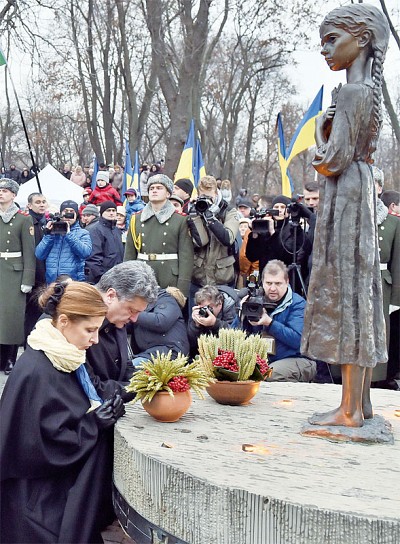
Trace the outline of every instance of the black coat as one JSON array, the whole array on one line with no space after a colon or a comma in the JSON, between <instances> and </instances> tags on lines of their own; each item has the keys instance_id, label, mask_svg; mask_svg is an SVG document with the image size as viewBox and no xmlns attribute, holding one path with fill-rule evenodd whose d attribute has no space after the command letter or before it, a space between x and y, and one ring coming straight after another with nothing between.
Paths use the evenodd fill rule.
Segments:
<instances>
[{"instance_id":1,"label":"black coat","mask_svg":"<svg viewBox=\"0 0 400 544\"><path fill-rule=\"evenodd\" d=\"M186 326L180 307L174 297L162 289L160 291L156 302L148 305L145 311L140 313L137 320L131 327L132 334L131 339L132 349L136 357L144 357L149 358L152 352L155 356L157 351L161 353L166 353L171 349L175 357L180 351L185 355L189 355L189 343L187 335Z\"/></svg>"},{"instance_id":2,"label":"black coat","mask_svg":"<svg viewBox=\"0 0 400 544\"><path fill-rule=\"evenodd\" d=\"M286 218L283 222L275 222L275 231L272 235L268 232L258 234L250 233L246 247L246 256L248 260L252 262L259 261L260 278L265 265L271 260L276 259L283 261L288 266L293 263L294 241L294 229L296 229L297 238L296 241L296 263L299 265L303 280L306 281L308 274L308 258L312 250L312 244L308 236L301 227L293 227ZM289 277L292 288L301 295L301 285L297 278L293 281L293 277L291 273Z\"/></svg>"},{"instance_id":3,"label":"black coat","mask_svg":"<svg viewBox=\"0 0 400 544\"><path fill-rule=\"evenodd\" d=\"M105 319L99 331L99 343L91 346L86 352L86 367L91 379L99 394L104 399L110 398L116 390L122 395L125 402L132 399L135 395L125 395L123 387L129 380L133 372L133 366L128 354L128 344L126 328L119 328Z\"/></svg>"},{"instance_id":4,"label":"black coat","mask_svg":"<svg viewBox=\"0 0 400 544\"><path fill-rule=\"evenodd\" d=\"M93 411L88 413L90 403L74 373L68 373L57 371L43 352L32 350L29 346L16 364L6 384L1 401L1 541L11 543L83 543L102 542L100 531L112 521L111 485L113 446L113 431L99 431Z\"/></svg>"},{"instance_id":5,"label":"black coat","mask_svg":"<svg viewBox=\"0 0 400 544\"><path fill-rule=\"evenodd\" d=\"M94 284L98 282L103 274L117 264L119 264L123 261L124 253L124 246L122 242L122 237L120 229L116 228L115 221L100 218L99 222L92 228L89 231L92 241L92 252L90 256L86 261L86 266L85 266L87 281Z\"/></svg>"}]
</instances>

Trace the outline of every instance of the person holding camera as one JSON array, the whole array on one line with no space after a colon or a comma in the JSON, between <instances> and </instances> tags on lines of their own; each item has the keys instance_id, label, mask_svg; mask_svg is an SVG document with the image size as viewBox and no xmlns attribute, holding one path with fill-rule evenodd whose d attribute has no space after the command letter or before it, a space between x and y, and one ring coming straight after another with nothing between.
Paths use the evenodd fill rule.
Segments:
<instances>
[{"instance_id":1,"label":"person holding camera","mask_svg":"<svg viewBox=\"0 0 400 544\"><path fill-rule=\"evenodd\" d=\"M198 354L198 337L203 334L218 335L220 329L225 328L232 328L239 327L240 323L238 313L239 303L239 299L234 289L227 286L216 286L206 285L196 292L195 297L195 306L193 306L191 315L188 325L188 334L190 346L190 353L193 358Z\"/></svg>"},{"instance_id":2,"label":"person holding camera","mask_svg":"<svg viewBox=\"0 0 400 544\"><path fill-rule=\"evenodd\" d=\"M260 310L261 317L256 321L254 317L246 317L246 313L243 309L248 298L242 300L242 313L245 317L243 321L243 327L250 332L264 335L275 339L275 354L268 356L273 370L272 376L266 380L269 381L311 382L316 374L316 362L300 355L300 347L306 302L303 298L293 291L289 283L288 269L282 261L274 259L267 263L263 270L262 277L263 297Z\"/></svg>"},{"instance_id":3,"label":"person holding camera","mask_svg":"<svg viewBox=\"0 0 400 544\"><path fill-rule=\"evenodd\" d=\"M194 246L194 264L191 289L191 300L198 289L206 285L228 285L233 287L235 279L235 241L239 227L239 218L237 210L224 201L220 191L217 187L217 180L212 176L204 176L199 182L197 189L199 196L189 209L189 216L188 223Z\"/></svg>"},{"instance_id":4,"label":"person holding camera","mask_svg":"<svg viewBox=\"0 0 400 544\"><path fill-rule=\"evenodd\" d=\"M290 280L292 288L300 295L305 295L302 283L308 274L308 258L312 249L311 242L299 223L300 218L305 218L309 221L313 221L313 213L305 206L298 202L294 202L289 198L283 195L279 195L273 199L272 209L259 209L251 225L252 232L249 234L246 249L246 257L252 262L259 260L259 269L261 274L266 264L271 260L276 259L283 261L286 265L297 264L301 277L301 281L294 268L290 273Z\"/></svg>"},{"instance_id":5,"label":"person holding camera","mask_svg":"<svg viewBox=\"0 0 400 544\"><path fill-rule=\"evenodd\" d=\"M60 215L55 217L47 222L45 229L45 235L36 248L35 254L38 259L45 261L46 271L46 280L47 284L53 283L60 274L68 274L72 280L81 281L85 281L85 275L84 271L85 261L90 255L92 251L92 243L90 235L88 231L81 228L79 223L78 204L70 199L62 203L60 207Z\"/></svg>"}]
</instances>

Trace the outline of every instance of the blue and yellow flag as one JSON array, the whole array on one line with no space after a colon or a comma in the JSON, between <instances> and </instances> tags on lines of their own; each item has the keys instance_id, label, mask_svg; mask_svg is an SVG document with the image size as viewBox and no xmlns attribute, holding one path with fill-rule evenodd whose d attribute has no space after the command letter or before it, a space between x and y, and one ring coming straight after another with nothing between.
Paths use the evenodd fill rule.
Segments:
<instances>
[{"instance_id":1,"label":"blue and yellow flag","mask_svg":"<svg viewBox=\"0 0 400 544\"><path fill-rule=\"evenodd\" d=\"M197 188L200 179L206 175L206 172L203 159L200 142L197 138L196 141L196 149L195 162L193 171L194 183L195 188Z\"/></svg>"},{"instance_id":2,"label":"blue and yellow flag","mask_svg":"<svg viewBox=\"0 0 400 544\"><path fill-rule=\"evenodd\" d=\"M286 152L285 141L282 123L280 112L277 117L277 122L276 126L278 133L278 156L279 164L281 172L282 184L282 194L286 196L291 197L293 190L289 176L287 168L288 164L286 157Z\"/></svg>"},{"instance_id":3,"label":"blue and yellow flag","mask_svg":"<svg viewBox=\"0 0 400 544\"><path fill-rule=\"evenodd\" d=\"M135 161L133 169L133 174L131 182L131 185L127 188L134 188L137 192L137 196L140 196L139 179L139 157L138 152L136 149L135 156Z\"/></svg>"},{"instance_id":4,"label":"blue and yellow flag","mask_svg":"<svg viewBox=\"0 0 400 544\"><path fill-rule=\"evenodd\" d=\"M133 171L130 153L129 145L128 140L126 140L125 153L125 158L123 178L123 182L121 192L121 200L124 201L126 197L124 195L127 189L131 187L133 175Z\"/></svg>"},{"instance_id":5,"label":"blue and yellow flag","mask_svg":"<svg viewBox=\"0 0 400 544\"><path fill-rule=\"evenodd\" d=\"M91 189L94 190L96 187L96 177L99 170L99 168L97 158L95 155L93 158L93 169L91 185Z\"/></svg>"},{"instance_id":6,"label":"blue and yellow flag","mask_svg":"<svg viewBox=\"0 0 400 544\"><path fill-rule=\"evenodd\" d=\"M292 159L297 155L315 144L315 119L322 113L323 91L323 86L322 86L304 116L297 128L288 148L286 153L287 165L289 165Z\"/></svg>"},{"instance_id":7,"label":"blue and yellow flag","mask_svg":"<svg viewBox=\"0 0 400 544\"><path fill-rule=\"evenodd\" d=\"M178 166L177 170L175 174L175 180L181 179L183 178L190 179L194 185L194 176L195 152L195 141L194 120L192 119L188 135L186 141Z\"/></svg>"}]
</instances>

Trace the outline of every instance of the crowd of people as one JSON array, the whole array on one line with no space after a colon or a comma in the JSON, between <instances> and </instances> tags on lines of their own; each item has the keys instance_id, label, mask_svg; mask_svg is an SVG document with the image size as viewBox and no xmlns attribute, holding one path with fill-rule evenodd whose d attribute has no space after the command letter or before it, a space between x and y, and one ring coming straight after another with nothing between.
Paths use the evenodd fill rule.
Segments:
<instances>
[{"instance_id":1,"label":"crowd of people","mask_svg":"<svg viewBox=\"0 0 400 544\"><path fill-rule=\"evenodd\" d=\"M153 169L144 164L138 188L129 188L122 194L121 170L99 169L93 191L86 167L72 170L66 164L62 174L83 188L82 202L67 200L61 204L58 215L49 216L47 196L35 191L29 196L26 210L20 210L15 201L21 181L13 176L0 179L0 256L1 292L0 321L1 369L9 376L2 398L4 481L1 515L5 541L31 541L100 542L99 531L113 518L110 497L111 476L112 426L124 412L123 404L133 398L124 387L137 368L153 354L170 352L196 358L200 334L217 335L222 328L240 328L274 339L274 352L269 356L273 372L270 381L325 382L333 380L329 365L301 354L301 342L319 202L319 184L306 183L303 194L291 199L283 195L248 195L244 188L233 202L230 181L204 175L195 189L190 179L171 180L159 165ZM378 386L395 388L400 370L395 344L400 302L400 219L399 192L383 190L383 172L373 167L378 197L377 214L388 347L392 354L388 365L377 365L374 380ZM85 524L80 524L80 501L71 503L69 496L85 496L95 466L102 465L103 479L96 478L96 501L85 507ZM263 302L258 315L244 311L244 304L261 298ZM16 524L12 521L34 494L31 512ZM17 361L17 352L21 345L25 350ZM50 518L45 507L53 504ZM60 477L58 466L66 467ZM99 519L100 506L105 514Z\"/></svg>"}]
</instances>

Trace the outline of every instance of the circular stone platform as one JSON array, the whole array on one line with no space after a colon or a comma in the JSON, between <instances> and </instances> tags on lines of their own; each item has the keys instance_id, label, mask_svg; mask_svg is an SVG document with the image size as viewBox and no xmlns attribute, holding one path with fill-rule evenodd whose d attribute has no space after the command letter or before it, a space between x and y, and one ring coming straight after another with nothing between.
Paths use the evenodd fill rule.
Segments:
<instances>
[{"instance_id":1,"label":"circular stone platform","mask_svg":"<svg viewBox=\"0 0 400 544\"><path fill-rule=\"evenodd\" d=\"M394 444L366 445L354 443L337 443L299 435L301 428L313 412L331 410L340 403L341 387L334 385L275 383L263 383L250 405L238 407L220 405L207 396L204 402L196 398L186 415L177 423L160 423L152 419L139 404L127 407L127 413L116 425L114 471L116 512L124 528L139 544L157 542L202 544L400 544L400 417L395 417L395 410L400 408L399 392L374 389L371 393L374 410L393 425ZM243 451L244 443L250 451Z\"/></svg>"}]
</instances>

